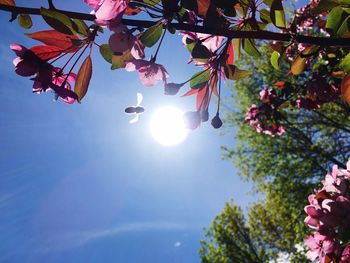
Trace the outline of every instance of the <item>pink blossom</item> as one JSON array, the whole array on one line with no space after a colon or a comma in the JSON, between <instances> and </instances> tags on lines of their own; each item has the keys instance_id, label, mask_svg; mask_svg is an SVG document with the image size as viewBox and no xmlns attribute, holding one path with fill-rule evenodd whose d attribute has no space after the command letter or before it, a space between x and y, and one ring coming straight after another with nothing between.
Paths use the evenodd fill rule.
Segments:
<instances>
[{"instance_id":1,"label":"pink blossom","mask_svg":"<svg viewBox=\"0 0 350 263\"><path fill-rule=\"evenodd\" d=\"M69 104L76 102L78 96L73 92L71 90L71 86L70 82L75 82L76 76L74 73L64 74L60 68L52 67L44 71L40 71L34 79L33 92L39 94L43 92L46 92L51 90L55 92L56 98L60 97L63 101Z\"/></svg>"},{"instance_id":2,"label":"pink blossom","mask_svg":"<svg viewBox=\"0 0 350 263\"><path fill-rule=\"evenodd\" d=\"M304 222L311 228L318 229L319 225L320 227L320 222L319 218L322 213L320 207L318 206L309 205L304 208L304 211L309 215L305 218Z\"/></svg>"},{"instance_id":3,"label":"pink blossom","mask_svg":"<svg viewBox=\"0 0 350 263\"><path fill-rule=\"evenodd\" d=\"M13 64L15 65L15 71L18 75L25 76L31 76L37 73L40 69L46 62L42 60L38 57L31 51L23 46L18 44L11 44L10 47L15 53L18 57L13 60Z\"/></svg>"},{"instance_id":4,"label":"pink blossom","mask_svg":"<svg viewBox=\"0 0 350 263\"><path fill-rule=\"evenodd\" d=\"M266 103L271 102L271 100L273 100L276 96L276 95L273 90L267 87L265 87L261 92L260 90L259 96L260 94L260 99Z\"/></svg>"},{"instance_id":5,"label":"pink blossom","mask_svg":"<svg viewBox=\"0 0 350 263\"><path fill-rule=\"evenodd\" d=\"M350 245L349 243L343 251L341 257L340 263L350 263Z\"/></svg>"},{"instance_id":6,"label":"pink blossom","mask_svg":"<svg viewBox=\"0 0 350 263\"><path fill-rule=\"evenodd\" d=\"M269 135L273 137L276 135L282 135L286 132L285 131L284 127L275 122L271 121L271 115L273 114L274 110L271 106L272 105L265 104L259 107L257 105L253 104L248 108L248 112L246 114L245 121L250 123L249 124L259 133L263 133L267 135Z\"/></svg>"},{"instance_id":7,"label":"pink blossom","mask_svg":"<svg viewBox=\"0 0 350 263\"><path fill-rule=\"evenodd\" d=\"M109 27L115 33L111 35L111 36L109 40L109 44L111 48L114 53L120 54L128 50L130 50L131 55L136 59L143 59L145 56L144 47L139 38L131 34L129 29L124 25L116 24L112 22Z\"/></svg>"},{"instance_id":8,"label":"pink blossom","mask_svg":"<svg viewBox=\"0 0 350 263\"><path fill-rule=\"evenodd\" d=\"M128 71L135 71L135 70L139 72L140 79L142 84L147 87L153 86L156 85L159 80L162 80L164 84L169 75L163 66L154 62L152 58L151 61L149 61L140 59L136 59L127 63L125 69Z\"/></svg>"},{"instance_id":9,"label":"pink blossom","mask_svg":"<svg viewBox=\"0 0 350 263\"><path fill-rule=\"evenodd\" d=\"M331 174L329 173L326 174L325 178L326 179L322 181L323 186L324 185L322 189L328 192L329 193L344 194L347 188L346 182L341 178L337 176L340 174L337 166L333 166L333 170Z\"/></svg>"},{"instance_id":10,"label":"pink blossom","mask_svg":"<svg viewBox=\"0 0 350 263\"><path fill-rule=\"evenodd\" d=\"M348 180L350 180L350 161L348 161L346 165L348 167L345 169L340 169L338 170L339 174L340 175L341 175Z\"/></svg>"},{"instance_id":11,"label":"pink blossom","mask_svg":"<svg viewBox=\"0 0 350 263\"><path fill-rule=\"evenodd\" d=\"M259 109L257 105L253 104L248 108L248 111L245 118L246 121L250 121L256 119L257 116L259 112Z\"/></svg>"},{"instance_id":12,"label":"pink blossom","mask_svg":"<svg viewBox=\"0 0 350 263\"><path fill-rule=\"evenodd\" d=\"M101 25L106 25L112 20L120 20L124 12L128 5L129 1L130 0L84 0L84 2L91 6L94 10L94 11L96 18L96 22Z\"/></svg>"},{"instance_id":13,"label":"pink blossom","mask_svg":"<svg viewBox=\"0 0 350 263\"><path fill-rule=\"evenodd\" d=\"M322 234L318 232L315 232L315 233L311 235L304 239L304 243L309 247L309 250L306 255L308 259L313 260L319 259L319 262L325 262L326 258L326 256L332 253L336 250L337 246L337 245L334 240L325 235Z\"/></svg>"}]
</instances>

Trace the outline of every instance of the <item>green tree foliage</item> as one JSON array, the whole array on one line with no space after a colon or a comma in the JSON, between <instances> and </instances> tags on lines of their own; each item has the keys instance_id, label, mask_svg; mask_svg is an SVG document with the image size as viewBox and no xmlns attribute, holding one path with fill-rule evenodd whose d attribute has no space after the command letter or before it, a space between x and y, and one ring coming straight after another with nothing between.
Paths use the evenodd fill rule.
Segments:
<instances>
[{"instance_id":1,"label":"green tree foliage","mask_svg":"<svg viewBox=\"0 0 350 263\"><path fill-rule=\"evenodd\" d=\"M215 217L213 223L207 231L206 239L201 242L200 257L201 255L202 262L209 263L220 263L241 262L245 263L254 262L266 262L267 257L263 246L253 240L251 234L251 230L247 225L246 220L240 207L236 206L233 201L230 203L226 203L225 207L221 214Z\"/></svg>"},{"instance_id":2,"label":"green tree foliage","mask_svg":"<svg viewBox=\"0 0 350 263\"><path fill-rule=\"evenodd\" d=\"M346 163L350 149L349 107L341 99L335 102L323 104L319 110L311 111L303 109L290 108L288 104L285 105L285 116L283 124L286 130L285 135L272 137L257 132L245 122L244 117L250 105L261 103L258 93L266 86L278 90L273 85L277 82L298 82L301 88L308 79L309 75L294 77L285 74L285 69L277 70L272 67L269 59L271 55L267 50L264 57L259 59L244 58L245 69L255 73L248 78L239 79L232 88L233 94L232 98L233 104L226 107L235 107L227 115L227 120L230 124L227 132L232 132L237 144L232 148L222 147L226 158L231 159L243 179L254 183L255 189L263 198L249 207L247 215L248 219L246 225L253 243L258 247L263 247L266 254L270 260L276 259L280 253L287 253L291 262L307 262L304 256L298 252L298 244L302 244L308 230L303 221L306 215L303 209L307 202L307 197L317 185L331 165ZM219 237L224 233L234 239L236 234L232 229L226 227L219 218L234 217L239 216L227 209L228 203L223 211L213 222L206 235L215 238L207 239L202 244L201 256L204 263L218 253L223 257L219 260L213 262L242 262L232 260L237 258L237 254L234 249L229 253L220 254L221 250L225 251L227 244Z\"/></svg>"}]
</instances>

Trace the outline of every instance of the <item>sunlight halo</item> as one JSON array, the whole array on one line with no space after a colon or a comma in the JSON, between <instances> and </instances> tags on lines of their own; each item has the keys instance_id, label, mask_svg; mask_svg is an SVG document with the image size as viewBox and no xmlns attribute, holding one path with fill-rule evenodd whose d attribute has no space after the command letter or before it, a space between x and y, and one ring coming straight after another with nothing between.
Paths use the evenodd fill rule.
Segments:
<instances>
[{"instance_id":1,"label":"sunlight halo","mask_svg":"<svg viewBox=\"0 0 350 263\"><path fill-rule=\"evenodd\" d=\"M167 106L161 108L156 111L152 117L150 127L152 136L156 141L162 145L167 146L173 146L179 144L185 140L189 131L185 128L185 124L183 118L183 112L179 109L175 107L171 106Z\"/></svg>"}]
</instances>

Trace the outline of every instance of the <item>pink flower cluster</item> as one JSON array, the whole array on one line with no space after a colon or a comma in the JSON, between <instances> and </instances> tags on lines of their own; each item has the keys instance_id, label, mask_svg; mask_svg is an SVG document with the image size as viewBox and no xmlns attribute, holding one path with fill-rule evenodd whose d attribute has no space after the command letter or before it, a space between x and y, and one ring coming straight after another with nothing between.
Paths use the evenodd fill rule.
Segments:
<instances>
[{"instance_id":1,"label":"pink flower cluster","mask_svg":"<svg viewBox=\"0 0 350 263\"><path fill-rule=\"evenodd\" d=\"M340 92L339 88L332 84L329 84L325 78L320 76L315 76L314 78L306 83L306 87L307 95L296 100L296 104L298 108L303 108L309 110L319 109L322 104L329 102L334 101L339 98Z\"/></svg>"},{"instance_id":2,"label":"pink flower cluster","mask_svg":"<svg viewBox=\"0 0 350 263\"><path fill-rule=\"evenodd\" d=\"M53 66L46 61L38 57L32 50L28 49L21 45L17 44L12 44L10 47L15 53L18 57L14 59L15 70L18 75L28 77L33 76L32 80L34 81L33 88L33 93L40 93L50 91L54 91L56 96L55 95L56 100L59 96L64 102L71 104L75 102L78 98L76 94L71 90L71 86L69 82L75 82L76 76L74 73L64 74L62 69Z\"/></svg>"},{"instance_id":3,"label":"pink flower cluster","mask_svg":"<svg viewBox=\"0 0 350 263\"><path fill-rule=\"evenodd\" d=\"M318 262L350 263L350 237L349 233L350 229L350 161L348 161L346 170L340 169L335 165L330 173L328 173L322 182L323 186L321 190L315 190L315 193L308 197L309 204L304 209L307 214L304 222L310 227L317 231L304 239L305 244L308 246L309 250L306 255L311 260Z\"/></svg>"},{"instance_id":4,"label":"pink flower cluster","mask_svg":"<svg viewBox=\"0 0 350 263\"><path fill-rule=\"evenodd\" d=\"M108 25L111 21L116 20L120 21L122 16L124 13L128 5L129 1L130 0L84 0L84 2L91 6L94 10L93 14L94 13L96 17L96 23L100 25Z\"/></svg>"},{"instance_id":5,"label":"pink flower cluster","mask_svg":"<svg viewBox=\"0 0 350 263\"><path fill-rule=\"evenodd\" d=\"M325 28L325 20L321 19L323 18L323 14L322 13L317 15L314 14L313 10L318 7L320 1L318 0L311 0L308 5L302 7L296 10L295 23L298 33L305 35L310 35L316 31L318 30L320 33L324 34L326 33Z\"/></svg>"},{"instance_id":6,"label":"pink flower cluster","mask_svg":"<svg viewBox=\"0 0 350 263\"><path fill-rule=\"evenodd\" d=\"M169 75L163 66L155 63L155 59L145 60L145 54L144 50L145 48L138 37L133 35L127 27L121 24L121 19L125 12L129 4L129 0L84 0L84 2L90 5L94 10L96 18L96 23L100 25L108 25L109 29L113 32L109 39L109 45L114 54L121 56L130 53L131 57L129 60L125 61L125 69L128 71L137 71L139 75L142 84L147 87L153 86L157 84L159 80L162 80L165 85Z\"/></svg>"},{"instance_id":7,"label":"pink flower cluster","mask_svg":"<svg viewBox=\"0 0 350 263\"><path fill-rule=\"evenodd\" d=\"M248 109L245 119L245 121L249 123L258 133L263 133L269 135L273 137L276 135L282 135L285 131L284 127L278 124L276 115L277 111L274 102L276 95L275 91L269 88L265 87L260 93L260 99L264 102L260 107L255 104L251 105Z\"/></svg>"}]
</instances>

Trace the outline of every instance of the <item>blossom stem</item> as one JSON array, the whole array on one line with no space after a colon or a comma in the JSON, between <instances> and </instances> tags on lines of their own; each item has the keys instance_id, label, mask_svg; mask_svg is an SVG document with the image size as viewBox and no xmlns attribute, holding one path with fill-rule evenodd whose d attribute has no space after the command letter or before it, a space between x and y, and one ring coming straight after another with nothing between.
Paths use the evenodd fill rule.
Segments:
<instances>
[{"instance_id":1,"label":"blossom stem","mask_svg":"<svg viewBox=\"0 0 350 263\"><path fill-rule=\"evenodd\" d=\"M64 69L69 63L77 53L80 49L77 49L71 56L64 65L61 70L63 72Z\"/></svg>"},{"instance_id":2,"label":"blossom stem","mask_svg":"<svg viewBox=\"0 0 350 263\"><path fill-rule=\"evenodd\" d=\"M166 33L166 29L164 29L162 36L159 43L156 51L154 57L153 58L155 62L161 45L163 41L164 37Z\"/></svg>"},{"instance_id":3,"label":"blossom stem","mask_svg":"<svg viewBox=\"0 0 350 263\"><path fill-rule=\"evenodd\" d=\"M66 82L69 76L80 59L85 52L86 50L90 45L91 44L87 44L84 48L83 50L76 60L67 74L66 79L64 81L62 85L64 85Z\"/></svg>"},{"instance_id":4,"label":"blossom stem","mask_svg":"<svg viewBox=\"0 0 350 263\"><path fill-rule=\"evenodd\" d=\"M262 30L256 31L235 31L227 29L207 27L182 23L170 23L171 26L177 30L190 31L192 32L209 34L231 38L236 38L240 39L244 38L249 39L272 40L284 42L289 42L293 40L299 43L310 44L321 46L350 46L350 38L332 37L320 37L300 35L293 36L292 34L286 33L280 33ZM40 9L14 6L9 6L4 4L0 4L0 10L7 11L16 14L23 14L40 15ZM121 20L124 25L148 28L158 23L157 21L152 21L129 19L124 19ZM94 15L90 14L61 10L55 9L58 11L70 17L85 20L94 21L96 17Z\"/></svg>"},{"instance_id":5,"label":"blossom stem","mask_svg":"<svg viewBox=\"0 0 350 263\"><path fill-rule=\"evenodd\" d=\"M217 114L219 114L220 107L221 97L221 65L219 68L219 92L218 101L217 110Z\"/></svg>"}]
</instances>

